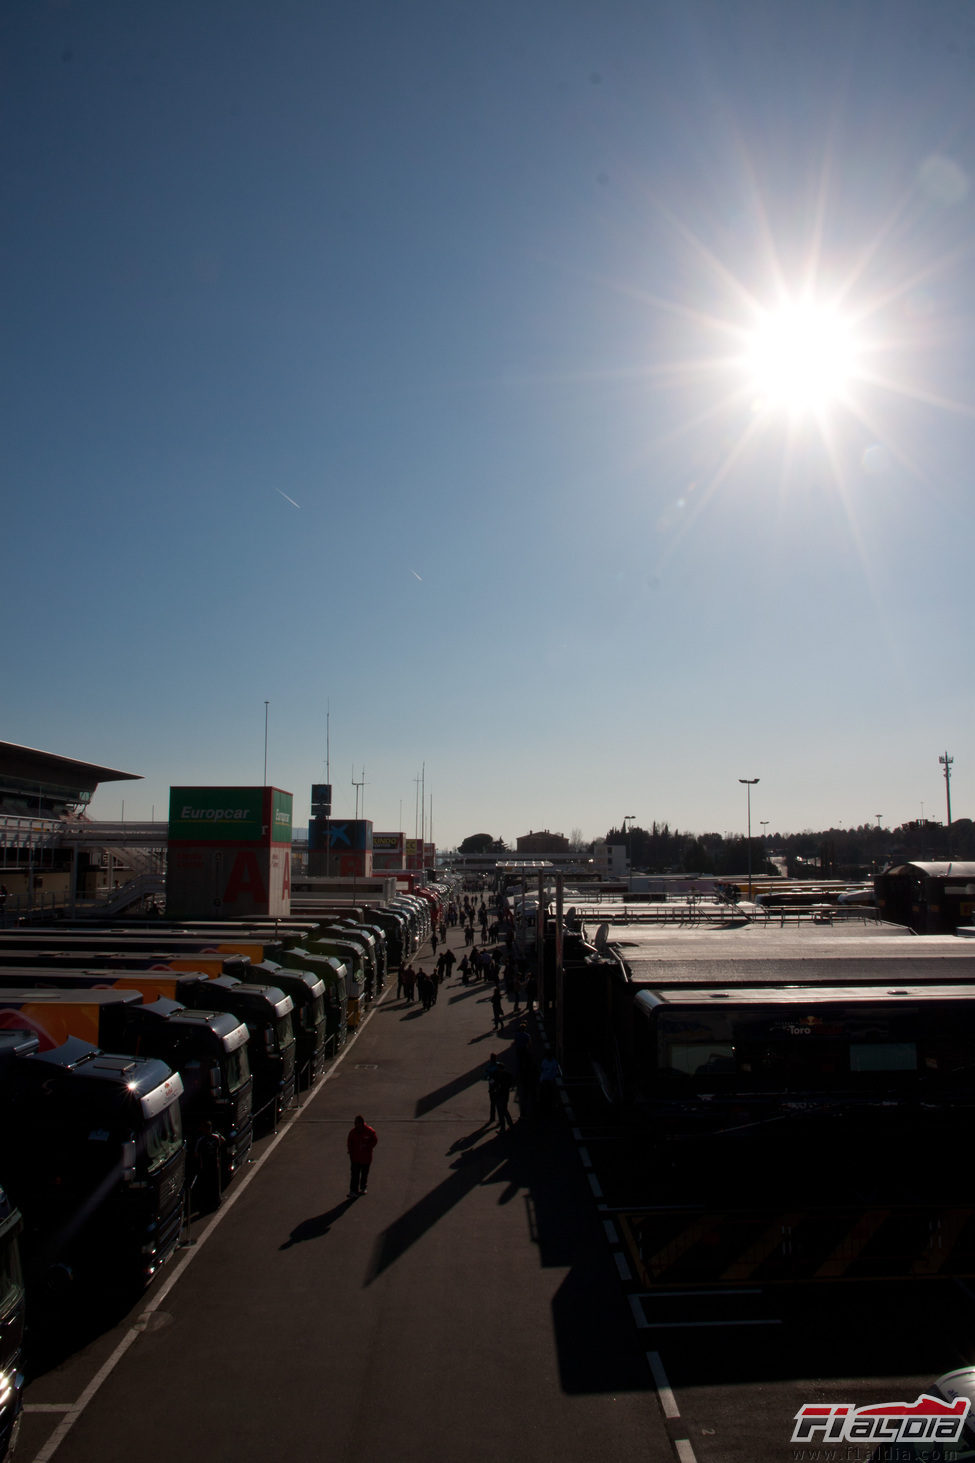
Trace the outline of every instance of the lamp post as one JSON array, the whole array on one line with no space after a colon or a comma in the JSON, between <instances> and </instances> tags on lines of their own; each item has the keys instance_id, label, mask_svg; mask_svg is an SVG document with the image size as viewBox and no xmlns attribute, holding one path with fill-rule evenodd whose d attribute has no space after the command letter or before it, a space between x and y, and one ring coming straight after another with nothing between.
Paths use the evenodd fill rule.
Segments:
<instances>
[{"instance_id":1,"label":"lamp post","mask_svg":"<svg viewBox=\"0 0 975 1463\"><path fill-rule=\"evenodd\" d=\"M767 875L768 862L767 845L767 827L770 820L760 820L763 831L762 838L762 856L763 872Z\"/></svg>"},{"instance_id":2,"label":"lamp post","mask_svg":"<svg viewBox=\"0 0 975 1463\"><path fill-rule=\"evenodd\" d=\"M268 718L269 700L264 700L265 710L264 752L264 766L263 785L267 787L267 765L268 743Z\"/></svg>"},{"instance_id":3,"label":"lamp post","mask_svg":"<svg viewBox=\"0 0 975 1463\"><path fill-rule=\"evenodd\" d=\"M939 762L942 766L946 785L947 815L946 833L947 841L947 855L949 863L951 859L951 818L950 785L951 767L954 759L946 753L939 757Z\"/></svg>"},{"instance_id":4,"label":"lamp post","mask_svg":"<svg viewBox=\"0 0 975 1463\"><path fill-rule=\"evenodd\" d=\"M748 900L752 900L752 862L751 839L750 798L751 787L761 780L757 778L738 778L741 784L746 785L747 815L747 828L748 848L747 853L748 875Z\"/></svg>"}]
</instances>

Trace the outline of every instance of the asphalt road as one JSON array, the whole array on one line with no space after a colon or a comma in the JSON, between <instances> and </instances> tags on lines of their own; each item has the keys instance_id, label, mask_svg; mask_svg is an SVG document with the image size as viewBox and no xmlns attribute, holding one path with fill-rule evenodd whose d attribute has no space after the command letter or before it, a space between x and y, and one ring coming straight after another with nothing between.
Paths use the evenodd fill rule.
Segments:
<instances>
[{"instance_id":1,"label":"asphalt road","mask_svg":"<svg viewBox=\"0 0 975 1463\"><path fill-rule=\"evenodd\" d=\"M81 1344L69 1334L29 1385L17 1462L91 1463L314 1459L319 1463L465 1459L470 1463L612 1459L669 1460L676 1456L647 1355L568 1122L562 1117L524 1119L502 1136L485 1125L489 1105L482 1071L490 1050L510 1050L510 1041L493 1037L487 989L453 980L428 1014L386 993L332 1073L230 1191L215 1219L194 1224L192 1246L175 1257L138 1308ZM349 1201L345 1137L357 1111L377 1128L379 1141L367 1196Z\"/></svg>"}]
</instances>

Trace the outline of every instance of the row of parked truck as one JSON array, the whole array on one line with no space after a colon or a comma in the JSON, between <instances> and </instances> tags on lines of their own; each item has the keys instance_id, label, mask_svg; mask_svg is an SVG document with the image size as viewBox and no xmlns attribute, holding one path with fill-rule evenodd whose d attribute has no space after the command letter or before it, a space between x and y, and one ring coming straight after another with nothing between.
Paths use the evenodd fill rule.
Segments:
<instances>
[{"instance_id":1,"label":"row of parked truck","mask_svg":"<svg viewBox=\"0 0 975 1463\"><path fill-rule=\"evenodd\" d=\"M19 1408L25 1300L33 1290L97 1275L99 1286L145 1285L174 1251L193 1208L196 1140L211 1131L219 1135L222 1183L230 1183L247 1159L255 1131L271 1130L302 1089L317 1083L395 967L412 958L441 914L442 891L430 888L374 908L322 905L295 919L247 923L175 925L156 920L99 928L80 923L0 929L0 1375L0 1458L8 1446Z\"/></svg>"}]
</instances>

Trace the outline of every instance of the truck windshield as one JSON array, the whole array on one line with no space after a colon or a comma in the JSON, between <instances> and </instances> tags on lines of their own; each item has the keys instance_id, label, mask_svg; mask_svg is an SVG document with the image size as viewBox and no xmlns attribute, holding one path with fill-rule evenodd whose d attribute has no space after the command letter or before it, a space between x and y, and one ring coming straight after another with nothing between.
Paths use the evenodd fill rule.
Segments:
<instances>
[{"instance_id":1,"label":"truck windshield","mask_svg":"<svg viewBox=\"0 0 975 1463\"><path fill-rule=\"evenodd\" d=\"M24 1290L19 1256L19 1248L15 1231L12 1227L0 1241L0 1314L5 1313L13 1302L17 1301Z\"/></svg>"},{"instance_id":2,"label":"truck windshield","mask_svg":"<svg viewBox=\"0 0 975 1463\"><path fill-rule=\"evenodd\" d=\"M290 1014L277 1021L275 1025L276 1039L278 1050L283 1052L293 1045L295 1040L293 1023Z\"/></svg>"},{"instance_id":3,"label":"truck windshield","mask_svg":"<svg viewBox=\"0 0 975 1463\"><path fill-rule=\"evenodd\" d=\"M149 1171L151 1173L166 1165L182 1148L183 1136L178 1102L175 1102L154 1117L147 1125L144 1139Z\"/></svg>"},{"instance_id":4,"label":"truck windshield","mask_svg":"<svg viewBox=\"0 0 975 1463\"><path fill-rule=\"evenodd\" d=\"M227 1089L230 1094L238 1092L251 1078L247 1047L244 1043L233 1052L226 1055L224 1065Z\"/></svg>"},{"instance_id":5,"label":"truck windshield","mask_svg":"<svg viewBox=\"0 0 975 1463\"><path fill-rule=\"evenodd\" d=\"M302 1029L310 1034L323 1024L325 1017L324 996L315 996L312 1001L305 1004L300 1008L300 1017Z\"/></svg>"},{"instance_id":6,"label":"truck windshield","mask_svg":"<svg viewBox=\"0 0 975 1463\"><path fill-rule=\"evenodd\" d=\"M748 1010L663 1012L658 1027L658 1060L660 1077L714 1088L733 1087L736 1091L781 1089L814 1091L842 1086L867 1092L876 1084L917 1085L922 1073L930 1085L944 1085L958 1066L945 1041L926 1033L915 1009L898 1008L895 1014L863 1006L846 1010L793 1011L754 1007Z\"/></svg>"}]
</instances>

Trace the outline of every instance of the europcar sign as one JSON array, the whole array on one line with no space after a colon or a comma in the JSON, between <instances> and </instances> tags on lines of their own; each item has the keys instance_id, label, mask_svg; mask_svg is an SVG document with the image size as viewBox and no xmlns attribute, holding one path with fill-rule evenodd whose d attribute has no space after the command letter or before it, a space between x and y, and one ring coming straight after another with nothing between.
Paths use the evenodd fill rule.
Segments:
<instances>
[{"instance_id":1,"label":"europcar sign","mask_svg":"<svg viewBox=\"0 0 975 1463\"><path fill-rule=\"evenodd\" d=\"M169 842L167 874L167 915L182 919L212 919L228 917L285 916L290 913L292 817L292 794L269 787L171 787Z\"/></svg>"},{"instance_id":2,"label":"europcar sign","mask_svg":"<svg viewBox=\"0 0 975 1463\"><path fill-rule=\"evenodd\" d=\"M208 842L290 843L292 838L292 795L277 789L260 787L172 787L170 793L169 842L192 843Z\"/></svg>"}]
</instances>

